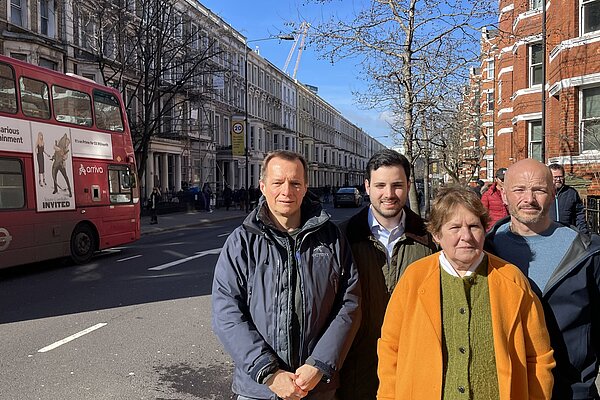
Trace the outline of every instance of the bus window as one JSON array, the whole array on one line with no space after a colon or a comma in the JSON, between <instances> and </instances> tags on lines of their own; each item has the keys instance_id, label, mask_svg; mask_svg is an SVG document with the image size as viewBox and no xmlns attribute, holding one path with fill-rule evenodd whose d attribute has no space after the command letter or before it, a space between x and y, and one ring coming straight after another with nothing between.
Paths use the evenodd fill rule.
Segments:
<instances>
[{"instance_id":1,"label":"bus window","mask_svg":"<svg viewBox=\"0 0 600 400\"><path fill-rule=\"evenodd\" d=\"M120 104L117 97L109 93L98 90L94 90L93 94L94 102L94 108L96 120L96 126L101 129L118 132L124 132L123 121L121 114Z\"/></svg>"},{"instance_id":2,"label":"bus window","mask_svg":"<svg viewBox=\"0 0 600 400\"><path fill-rule=\"evenodd\" d=\"M16 92L16 86L13 69L8 65L0 63L0 112L16 113L17 109Z\"/></svg>"},{"instance_id":3,"label":"bus window","mask_svg":"<svg viewBox=\"0 0 600 400\"><path fill-rule=\"evenodd\" d=\"M23 173L22 164L20 160L16 159L12 159L0 158L0 209L8 209L23 208L25 204L24 200L25 198L24 194Z\"/></svg>"},{"instance_id":4,"label":"bus window","mask_svg":"<svg viewBox=\"0 0 600 400\"><path fill-rule=\"evenodd\" d=\"M125 167L109 166L108 170L109 174L109 191L111 203L130 203L132 199L132 177L129 168Z\"/></svg>"},{"instance_id":5,"label":"bus window","mask_svg":"<svg viewBox=\"0 0 600 400\"><path fill-rule=\"evenodd\" d=\"M50 114L49 91L47 86L44 82L25 77L21 77L20 80L21 104L24 115L37 118L50 119Z\"/></svg>"},{"instance_id":6,"label":"bus window","mask_svg":"<svg viewBox=\"0 0 600 400\"><path fill-rule=\"evenodd\" d=\"M83 92L54 85L52 89L53 107L56 121L83 126L92 126L92 120L91 101L89 95Z\"/></svg>"}]
</instances>

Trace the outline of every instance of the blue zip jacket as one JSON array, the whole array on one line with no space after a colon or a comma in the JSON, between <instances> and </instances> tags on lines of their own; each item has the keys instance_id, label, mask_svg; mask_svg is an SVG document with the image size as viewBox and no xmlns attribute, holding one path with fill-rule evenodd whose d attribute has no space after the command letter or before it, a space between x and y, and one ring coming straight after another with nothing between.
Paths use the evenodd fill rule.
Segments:
<instances>
[{"instance_id":1,"label":"blue zip jacket","mask_svg":"<svg viewBox=\"0 0 600 400\"><path fill-rule=\"evenodd\" d=\"M324 372L324 378L313 391L334 390L339 386L338 372L354 338L360 322L360 289L357 270L344 237L318 202L312 202L306 195L301 208L303 220L294 248L288 234L277 230L269 220L266 199L261 198L259 205L227 239L216 264L212 294L212 322L214 331L235 363L232 389L235 394L256 399L276 399L274 393L262 382L265 376L279 368L292 372L299 366L308 363ZM296 312L301 318L298 354L294 354L291 324L293 306L296 300L290 284L294 273L290 267L295 262L298 266L299 285L303 309Z\"/></svg>"},{"instance_id":2,"label":"blue zip jacket","mask_svg":"<svg viewBox=\"0 0 600 400\"><path fill-rule=\"evenodd\" d=\"M547 327L549 332L557 366L553 371L554 378L553 400L567 400L600 399L595 383L598 372L600 357L600 237L596 235L589 236L579 233L562 260L551 276L540 297L544 309ZM499 227L510 222L510 216L497 223L487 235L485 249L495 255L494 238Z\"/></svg>"}]
</instances>

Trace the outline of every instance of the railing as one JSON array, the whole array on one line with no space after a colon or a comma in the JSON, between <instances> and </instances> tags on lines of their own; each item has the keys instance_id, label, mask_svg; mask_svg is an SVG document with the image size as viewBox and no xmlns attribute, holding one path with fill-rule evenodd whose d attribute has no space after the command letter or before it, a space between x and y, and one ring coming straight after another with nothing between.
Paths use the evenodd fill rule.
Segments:
<instances>
[{"instance_id":1,"label":"railing","mask_svg":"<svg viewBox=\"0 0 600 400\"><path fill-rule=\"evenodd\" d=\"M589 228L592 233L600 234L600 197L588 196L587 198L586 215Z\"/></svg>"}]
</instances>

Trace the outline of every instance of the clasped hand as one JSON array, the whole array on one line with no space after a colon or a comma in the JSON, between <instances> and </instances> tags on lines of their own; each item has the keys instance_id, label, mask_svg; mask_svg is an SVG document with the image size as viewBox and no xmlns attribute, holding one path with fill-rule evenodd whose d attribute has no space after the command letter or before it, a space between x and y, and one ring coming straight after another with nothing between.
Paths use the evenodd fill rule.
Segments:
<instances>
[{"instance_id":1,"label":"clasped hand","mask_svg":"<svg viewBox=\"0 0 600 400\"><path fill-rule=\"evenodd\" d=\"M274 392L278 397L284 400L295 400L303 398L318 384L324 374L316 368L309 365L305 364L300 367L294 373L282 370L281 369L274 373L266 383L270 390Z\"/></svg>"}]
</instances>

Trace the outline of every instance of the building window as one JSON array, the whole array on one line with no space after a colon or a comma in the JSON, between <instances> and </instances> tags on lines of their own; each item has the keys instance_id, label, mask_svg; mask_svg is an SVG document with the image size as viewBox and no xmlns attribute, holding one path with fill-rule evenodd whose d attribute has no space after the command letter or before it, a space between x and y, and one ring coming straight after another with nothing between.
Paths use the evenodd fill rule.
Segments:
<instances>
[{"instance_id":1,"label":"building window","mask_svg":"<svg viewBox=\"0 0 600 400\"><path fill-rule=\"evenodd\" d=\"M40 0L39 7L40 5L40 34L50 37L55 37L55 21L54 0Z\"/></svg>"},{"instance_id":2,"label":"building window","mask_svg":"<svg viewBox=\"0 0 600 400\"><path fill-rule=\"evenodd\" d=\"M530 10L540 10L542 7L543 1L541 0L530 0L529 4Z\"/></svg>"},{"instance_id":3,"label":"building window","mask_svg":"<svg viewBox=\"0 0 600 400\"><path fill-rule=\"evenodd\" d=\"M26 0L10 0L10 21L11 23L22 27L26 27L27 22L26 17L27 7Z\"/></svg>"},{"instance_id":4,"label":"building window","mask_svg":"<svg viewBox=\"0 0 600 400\"><path fill-rule=\"evenodd\" d=\"M582 32L583 34L600 30L600 0L583 0L581 3L581 20Z\"/></svg>"},{"instance_id":5,"label":"building window","mask_svg":"<svg viewBox=\"0 0 600 400\"><path fill-rule=\"evenodd\" d=\"M493 160L487 160L486 165L486 179L489 179L493 181L494 177L494 165Z\"/></svg>"},{"instance_id":6,"label":"building window","mask_svg":"<svg viewBox=\"0 0 600 400\"><path fill-rule=\"evenodd\" d=\"M492 92L488 92L486 93L487 105L487 111L493 111L494 109L494 93Z\"/></svg>"},{"instance_id":7,"label":"building window","mask_svg":"<svg viewBox=\"0 0 600 400\"><path fill-rule=\"evenodd\" d=\"M530 121L528 125L528 149L529 157L543 162L541 155L542 155L542 124L540 119L535 121Z\"/></svg>"},{"instance_id":8,"label":"building window","mask_svg":"<svg viewBox=\"0 0 600 400\"><path fill-rule=\"evenodd\" d=\"M494 145L494 131L493 127L487 127L486 134L486 144L487 148L492 148Z\"/></svg>"},{"instance_id":9,"label":"building window","mask_svg":"<svg viewBox=\"0 0 600 400\"><path fill-rule=\"evenodd\" d=\"M39 61L39 66L56 71L57 69L58 71L58 63L44 58L40 58Z\"/></svg>"},{"instance_id":10,"label":"building window","mask_svg":"<svg viewBox=\"0 0 600 400\"><path fill-rule=\"evenodd\" d=\"M27 54L21 53L15 53L11 52L10 55L10 57L21 61L27 62Z\"/></svg>"},{"instance_id":11,"label":"building window","mask_svg":"<svg viewBox=\"0 0 600 400\"><path fill-rule=\"evenodd\" d=\"M543 79L542 74L543 51L542 44L537 43L530 46L529 51L529 81L530 87L532 86L541 84Z\"/></svg>"},{"instance_id":12,"label":"building window","mask_svg":"<svg viewBox=\"0 0 600 400\"><path fill-rule=\"evenodd\" d=\"M490 79L494 79L495 64L493 59L487 61L487 78Z\"/></svg>"},{"instance_id":13,"label":"building window","mask_svg":"<svg viewBox=\"0 0 600 400\"><path fill-rule=\"evenodd\" d=\"M79 29L80 37L80 46L87 49L94 49L96 44L95 27L92 16L87 13L82 13L80 19Z\"/></svg>"},{"instance_id":14,"label":"building window","mask_svg":"<svg viewBox=\"0 0 600 400\"><path fill-rule=\"evenodd\" d=\"M600 87L595 87L582 90L582 113L580 139L580 151L600 149Z\"/></svg>"}]
</instances>

